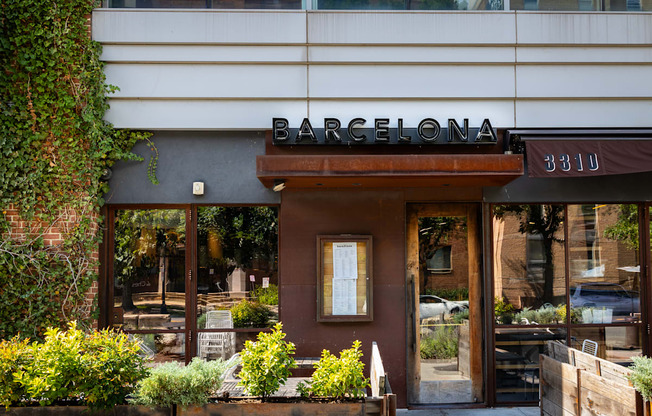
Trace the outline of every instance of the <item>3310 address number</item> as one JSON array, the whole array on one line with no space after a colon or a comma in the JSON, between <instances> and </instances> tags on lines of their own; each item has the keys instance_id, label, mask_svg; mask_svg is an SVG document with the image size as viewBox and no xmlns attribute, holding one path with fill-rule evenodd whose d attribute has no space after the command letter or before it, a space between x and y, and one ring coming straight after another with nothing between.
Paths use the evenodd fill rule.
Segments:
<instances>
[{"instance_id":1,"label":"3310 address number","mask_svg":"<svg viewBox=\"0 0 652 416\"><path fill-rule=\"evenodd\" d=\"M586 168L590 171L595 171L599 169L599 164L598 155L595 153L578 153L573 155L567 154L554 155L552 154L545 154L544 159L546 172L553 172L559 169L564 172L574 170L578 172L583 172Z\"/></svg>"}]
</instances>

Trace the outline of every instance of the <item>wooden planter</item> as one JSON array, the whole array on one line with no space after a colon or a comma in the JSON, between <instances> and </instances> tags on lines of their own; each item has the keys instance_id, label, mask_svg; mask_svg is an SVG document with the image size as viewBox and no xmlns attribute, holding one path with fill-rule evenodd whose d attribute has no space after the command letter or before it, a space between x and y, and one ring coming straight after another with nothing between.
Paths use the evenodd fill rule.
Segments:
<instances>
[{"instance_id":1,"label":"wooden planter","mask_svg":"<svg viewBox=\"0 0 652 416\"><path fill-rule=\"evenodd\" d=\"M315 403L311 402L283 403L268 402L266 403L216 403L208 404L202 407L177 408L177 416L267 416L271 415L280 416L365 416L365 403Z\"/></svg>"},{"instance_id":2,"label":"wooden planter","mask_svg":"<svg viewBox=\"0 0 652 416\"><path fill-rule=\"evenodd\" d=\"M627 368L568 347L555 342L548 342L548 355L540 355L540 399L541 412L542 416L563 414L569 416L591 414L627 416L645 416L642 403L636 391L630 384L626 377L632 371Z\"/></svg>"},{"instance_id":3,"label":"wooden planter","mask_svg":"<svg viewBox=\"0 0 652 416\"><path fill-rule=\"evenodd\" d=\"M87 406L44 406L22 407L13 407L6 410L0 407L0 415L23 416L87 416L91 415L94 416L172 416L172 410L168 408L161 408L153 409L143 406L124 405L114 406L113 409L97 411L92 412Z\"/></svg>"}]
</instances>

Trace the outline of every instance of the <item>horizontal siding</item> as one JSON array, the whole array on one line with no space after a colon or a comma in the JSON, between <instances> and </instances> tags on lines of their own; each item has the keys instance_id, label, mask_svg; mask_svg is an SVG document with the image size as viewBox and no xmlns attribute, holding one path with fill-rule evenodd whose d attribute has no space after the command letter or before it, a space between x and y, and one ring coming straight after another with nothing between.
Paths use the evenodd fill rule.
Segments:
<instances>
[{"instance_id":1,"label":"horizontal siding","mask_svg":"<svg viewBox=\"0 0 652 416\"><path fill-rule=\"evenodd\" d=\"M584 128L595 127L649 127L652 123L649 116L652 112L652 100L548 100L516 101L516 113L518 121L517 127L580 127Z\"/></svg>"},{"instance_id":2,"label":"horizontal siding","mask_svg":"<svg viewBox=\"0 0 652 416\"><path fill-rule=\"evenodd\" d=\"M307 70L306 65L231 65L209 64L204 65L154 64L108 64L105 70L108 83L120 86L120 90L114 94L115 98L210 98L217 97L221 99L236 98L307 98L306 86Z\"/></svg>"},{"instance_id":3,"label":"horizontal siding","mask_svg":"<svg viewBox=\"0 0 652 416\"><path fill-rule=\"evenodd\" d=\"M517 67L517 93L519 98L558 98L573 97L577 98L594 97L607 97L611 98L626 97L652 97L652 66L648 65L555 65L539 66L529 65Z\"/></svg>"},{"instance_id":4,"label":"horizontal siding","mask_svg":"<svg viewBox=\"0 0 652 416\"><path fill-rule=\"evenodd\" d=\"M489 118L494 126L510 126L514 124L514 100L508 100L423 100L419 101L405 100L375 100L351 100L347 101L335 100L311 100L309 106L310 118L318 124L326 117L334 117L340 119L344 126L354 117L361 117L366 119L369 125L373 125L374 118L390 118L390 125L396 126L398 118L403 118L405 127L414 127L425 118L433 118L439 121L443 126L449 118L456 119L461 125L464 118L468 118L470 126L480 126L485 118Z\"/></svg>"},{"instance_id":5,"label":"horizontal siding","mask_svg":"<svg viewBox=\"0 0 652 416\"><path fill-rule=\"evenodd\" d=\"M501 98L512 97L514 92L514 66L486 66L476 65L472 66L438 65L434 66L424 65L354 65L348 66L320 65L310 67L310 89L311 97L348 98L362 97L403 98L411 97L420 98L441 97L464 98Z\"/></svg>"},{"instance_id":6,"label":"horizontal siding","mask_svg":"<svg viewBox=\"0 0 652 416\"><path fill-rule=\"evenodd\" d=\"M93 37L104 45L107 81L121 88L111 99L107 119L119 127L158 129L240 130L269 129L272 117L286 117L295 125L308 115L318 127L325 116L347 120L353 117L376 118L389 117L394 127L399 116L411 125L426 117L468 119L476 126L485 118L490 118L495 127L651 127L652 88L652 14L602 13L496 12L279 11L161 10L97 10L93 14Z\"/></svg>"}]
</instances>

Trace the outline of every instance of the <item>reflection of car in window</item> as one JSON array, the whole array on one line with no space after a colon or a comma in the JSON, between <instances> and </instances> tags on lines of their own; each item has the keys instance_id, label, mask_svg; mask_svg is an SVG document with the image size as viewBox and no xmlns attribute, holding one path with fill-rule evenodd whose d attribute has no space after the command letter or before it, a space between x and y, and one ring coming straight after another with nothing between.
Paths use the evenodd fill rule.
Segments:
<instances>
[{"instance_id":1,"label":"reflection of car in window","mask_svg":"<svg viewBox=\"0 0 652 416\"><path fill-rule=\"evenodd\" d=\"M613 310L613 315L627 315L640 312L640 300L638 292L625 290L621 285L613 283L603 282L593 282L580 284L574 288L571 288L571 297L570 299L572 307L588 307L607 308Z\"/></svg>"},{"instance_id":2,"label":"reflection of car in window","mask_svg":"<svg viewBox=\"0 0 652 416\"><path fill-rule=\"evenodd\" d=\"M433 295L421 295L419 301L419 307L420 319L423 319L440 316L443 314L455 314L461 312L466 309L468 309L468 301L452 301Z\"/></svg>"}]
</instances>

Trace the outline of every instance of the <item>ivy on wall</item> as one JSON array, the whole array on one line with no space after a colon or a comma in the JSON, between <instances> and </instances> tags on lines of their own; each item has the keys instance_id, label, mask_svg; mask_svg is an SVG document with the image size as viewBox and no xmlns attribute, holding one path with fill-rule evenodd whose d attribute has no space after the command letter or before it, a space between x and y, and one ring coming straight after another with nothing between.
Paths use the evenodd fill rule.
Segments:
<instances>
[{"instance_id":1,"label":"ivy on wall","mask_svg":"<svg viewBox=\"0 0 652 416\"><path fill-rule=\"evenodd\" d=\"M97 276L97 251L99 240L99 210L107 184L101 180L102 175L117 159L138 159L130 150L138 139L148 139L148 133L114 129L103 117L108 107L106 98L115 88L105 84L99 44L91 40L87 25L92 9L100 4L92 0L0 0L0 155L0 206L4 215L0 217L0 339L19 334L38 338L48 326L64 326L67 320L89 321L87 308L84 304L85 294Z\"/></svg>"}]
</instances>

